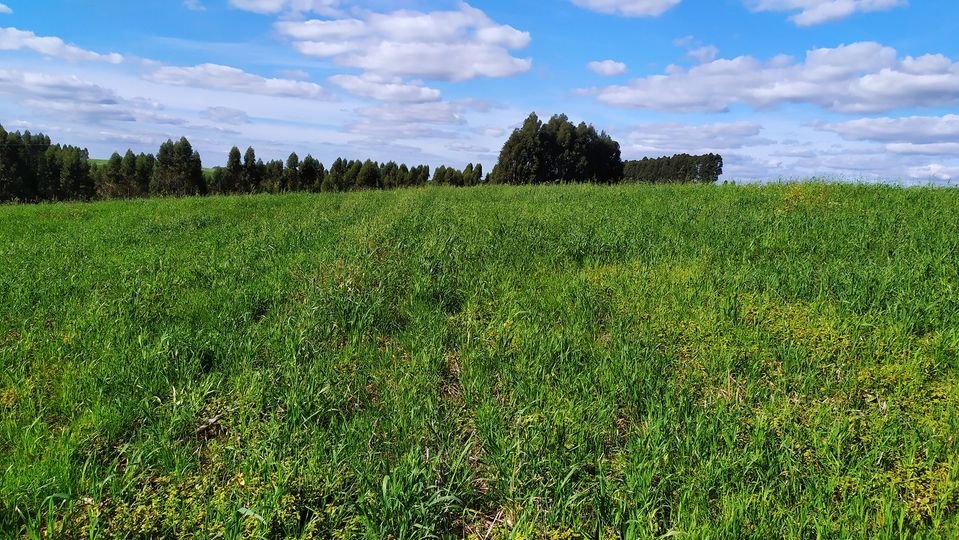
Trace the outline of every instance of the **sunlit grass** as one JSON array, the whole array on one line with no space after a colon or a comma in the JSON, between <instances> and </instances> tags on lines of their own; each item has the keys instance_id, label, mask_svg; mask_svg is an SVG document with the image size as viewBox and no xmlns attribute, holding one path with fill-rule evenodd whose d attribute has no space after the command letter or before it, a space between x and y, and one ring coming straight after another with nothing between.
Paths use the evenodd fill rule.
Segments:
<instances>
[{"instance_id":1,"label":"sunlit grass","mask_svg":"<svg viewBox=\"0 0 959 540\"><path fill-rule=\"evenodd\" d=\"M955 537L959 526L959 191L802 183L756 187L711 186L424 189L352 194L265 196L0 207L0 533L28 537L504 538L647 538L684 534L692 538Z\"/></svg>"}]
</instances>

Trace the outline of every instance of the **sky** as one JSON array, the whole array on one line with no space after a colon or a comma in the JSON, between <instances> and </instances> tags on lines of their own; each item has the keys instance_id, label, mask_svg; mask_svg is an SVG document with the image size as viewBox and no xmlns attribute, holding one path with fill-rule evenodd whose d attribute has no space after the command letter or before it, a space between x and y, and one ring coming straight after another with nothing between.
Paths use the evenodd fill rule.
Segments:
<instances>
[{"instance_id":1,"label":"sky","mask_svg":"<svg viewBox=\"0 0 959 540\"><path fill-rule=\"evenodd\" d=\"M559 112L608 132L621 143L624 160L685 153L719 152L726 159L725 180L771 180L815 177L866 181L959 184L959 41L955 33L959 2L932 0L473 0L89 0L0 0L0 123L8 130L42 131L57 141L88 147L93 157L107 157L115 151L155 152L162 141L187 136L209 166L222 165L231 146L253 146L262 159L284 159L292 151L329 163L337 157L463 167L473 161L491 168L506 137L533 111L544 119Z\"/></svg>"}]
</instances>

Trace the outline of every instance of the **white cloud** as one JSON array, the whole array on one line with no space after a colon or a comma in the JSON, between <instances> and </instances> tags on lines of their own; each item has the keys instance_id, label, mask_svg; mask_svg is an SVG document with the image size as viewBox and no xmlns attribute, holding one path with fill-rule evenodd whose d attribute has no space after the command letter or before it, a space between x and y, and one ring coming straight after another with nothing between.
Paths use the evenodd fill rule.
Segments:
<instances>
[{"instance_id":1,"label":"white cloud","mask_svg":"<svg viewBox=\"0 0 959 540\"><path fill-rule=\"evenodd\" d=\"M397 78L386 78L371 74L362 75L336 75L329 78L330 82L335 84L354 95L385 101L396 102L421 102L436 101L440 99L441 95L440 91L435 89L416 84L408 84Z\"/></svg>"},{"instance_id":2,"label":"white cloud","mask_svg":"<svg viewBox=\"0 0 959 540\"><path fill-rule=\"evenodd\" d=\"M103 61L115 64L123 63L123 56L117 53L101 54L67 44L61 38L49 36L39 36L30 31L26 31L11 27L0 28L0 50L17 50L28 49L47 56L62 58L71 61L87 60L92 61Z\"/></svg>"},{"instance_id":3,"label":"white cloud","mask_svg":"<svg viewBox=\"0 0 959 540\"><path fill-rule=\"evenodd\" d=\"M246 72L237 68L215 64L202 64L190 67L176 67L170 66L162 67L146 76L146 80L169 85L223 90L240 93L320 100L328 100L331 96L319 85L309 82L275 78L266 78Z\"/></svg>"},{"instance_id":4,"label":"white cloud","mask_svg":"<svg viewBox=\"0 0 959 540\"><path fill-rule=\"evenodd\" d=\"M105 122L144 122L169 125L187 125L187 120L164 113L160 105L151 101L139 99L124 99L113 90L76 77L14 70L0 70L0 94L7 94L21 105L39 114L61 119L71 119L93 125L99 125Z\"/></svg>"},{"instance_id":5,"label":"white cloud","mask_svg":"<svg viewBox=\"0 0 959 540\"><path fill-rule=\"evenodd\" d=\"M615 76L623 74L627 71L627 67L625 63L609 60L605 60L603 61L593 61L588 63L587 66L590 70L598 74L606 76Z\"/></svg>"},{"instance_id":6,"label":"white cloud","mask_svg":"<svg viewBox=\"0 0 959 540\"><path fill-rule=\"evenodd\" d=\"M405 10L389 13L361 12L354 18L277 22L275 26L278 32L293 39L295 48L303 54L330 59L335 64L386 77L419 77L438 80L459 81L480 77L506 77L529 71L532 60L513 57L510 51L525 48L530 42L530 35L507 25L497 24L481 11L463 3L458 10L423 12Z\"/></svg>"},{"instance_id":7,"label":"white cloud","mask_svg":"<svg viewBox=\"0 0 959 540\"><path fill-rule=\"evenodd\" d=\"M835 133L847 140L884 143L886 150L893 153L923 155L959 155L959 115L947 115L943 116L916 116L893 118L868 118L839 123L825 123L814 125L819 130Z\"/></svg>"},{"instance_id":8,"label":"white cloud","mask_svg":"<svg viewBox=\"0 0 959 540\"><path fill-rule=\"evenodd\" d=\"M954 155L959 156L959 143L926 143L922 144L916 143L890 143L885 146L889 152L900 154L907 154L933 156L937 156Z\"/></svg>"},{"instance_id":9,"label":"white cloud","mask_svg":"<svg viewBox=\"0 0 959 540\"><path fill-rule=\"evenodd\" d=\"M756 123L747 121L696 125L676 123L657 123L636 125L631 128L623 144L623 153L628 157L649 157L679 153L689 153L698 154L771 144L770 140L759 137L763 127Z\"/></svg>"},{"instance_id":10,"label":"white cloud","mask_svg":"<svg viewBox=\"0 0 959 540\"><path fill-rule=\"evenodd\" d=\"M867 118L838 123L827 123L816 125L818 129L835 133L848 140L900 143L902 142L923 143L959 142L959 115L950 114L943 116L915 116L891 118Z\"/></svg>"},{"instance_id":11,"label":"white cloud","mask_svg":"<svg viewBox=\"0 0 959 540\"><path fill-rule=\"evenodd\" d=\"M297 13L310 11L325 15L335 15L339 13L338 6L340 0L230 0L230 5L236 8L247 11L263 14L273 14L287 11Z\"/></svg>"},{"instance_id":12,"label":"white cloud","mask_svg":"<svg viewBox=\"0 0 959 540\"><path fill-rule=\"evenodd\" d=\"M348 127L350 132L366 136L372 140L395 142L398 139L462 139L470 130L462 128L468 124L467 115L472 112L487 112L497 107L493 104L475 100L458 100L454 101L441 101L405 104L401 107L385 104L359 108L355 112L359 119Z\"/></svg>"},{"instance_id":13,"label":"white cloud","mask_svg":"<svg viewBox=\"0 0 959 540\"><path fill-rule=\"evenodd\" d=\"M719 55L719 49L712 45L707 45L692 49L687 52L688 56L697 60L701 63L706 63L715 60Z\"/></svg>"},{"instance_id":14,"label":"white cloud","mask_svg":"<svg viewBox=\"0 0 959 540\"><path fill-rule=\"evenodd\" d=\"M6 5L2 3L0 3L0 14L12 14L13 10L9 7Z\"/></svg>"},{"instance_id":15,"label":"white cloud","mask_svg":"<svg viewBox=\"0 0 959 540\"><path fill-rule=\"evenodd\" d=\"M948 166L940 164L931 164L927 165L908 168L908 173L912 178L921 179L930 179L942 181L949 181L953 179L959 179L959 166Z\"/></svg>"},{"instance_id":16,"label":"white cloud","mask_svg":"<svg viewBox=\"0 0 959 540\"><path fill-rule=\"evenodd\" d=\"M249 118L246 112L241 110L228 107L217 106L210 107L201 113L203 117L218 123L234 125L244 124L249 122Z\"/></svg>"},{"instance_id":17,"label":"white cloud","mask_svg":"<svg viewBox=\"0 0 959 540\"><path fill-rule=\"evenodd\" d=\"M780 11L799 12L789 17L797 26L810 26L843 19L859 12L870 12L883 11L906 5L907 0L747 0L746 4L752 11Z\"/></svg>"},{"instance_id":18,"label":"white cloud","mask_svg":"<svg viewBox=\"0 0 959 540\"><path fill-rule=\"evenodd\" d=\"M76 77L67 77L43 73L0 69L0 90L17 97L28 97L68 102L72 100L79 104L84 103L98 105L116 105L119 99L114 91Z\"/></svg>"},{"instance_id":19,"label":"white cloud","mask_svg":"<svg viewBox=\"0 0 959 540\"><path fill-rule=\"evenodd\" d=\"M187 9L193 11L206 11L206 7L202 3L200 0L183 0L183 6Z\"/></svg>"},{"instance_id":20,"label":"white cloud","mask_svg":"<svg viewBox=\"0 0 959 540\"><path fill-rule=\"evenodd\" d=\"M654 17L660 15L679 4L682 0L572 0L574 4L587 9L601 13L631 17Z\"/></svg>"},{"instance_id":21,"label":"white cloud","mask_svg":"<svg viewBox=\"0 0 959 540\"><path fill-rule=\"evenodd\" d=\"M959 64L940 54L899 58L896 50L873 42L861 42L837 47L809 50L803 63L782 54L764 62L750 56L716 60L687 69L676 66L668 67L665 74L636 79L625 85L617 85L583 91L610 105L653 110L722 112L739 103L762 109L786 103L808 103L834 112L879 112L908 107L948 106L959 102Z\"/></svg>"}]
</instances>

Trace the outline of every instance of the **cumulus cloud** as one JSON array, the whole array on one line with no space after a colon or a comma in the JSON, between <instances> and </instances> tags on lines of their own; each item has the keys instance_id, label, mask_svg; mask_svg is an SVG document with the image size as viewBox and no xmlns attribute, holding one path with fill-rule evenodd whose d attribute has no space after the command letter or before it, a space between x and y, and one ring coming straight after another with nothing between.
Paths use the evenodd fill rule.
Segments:
<instances>
[{"instance_id":1,"label":"cumulus cloud","mask_svg":"<svg viewBox=\"0 0 959 540\"><path fill-rule=\"evenodd\" d=\"M6 5L2 3L0 3L0 14L12 14L13 12L11 8L10 8Z\"/></svg>"},{"instance_id":2,"label":"cumulus cloud","mask_svg":"<svg viewBox=\"0 0 959 540\"><path fill-rule=\"evenodd\" d=\"M747 0L746 4L751 10L759 12L768 11L777 11L798 12L789 17L797 26L811 26L828 22L839 20L860 12L873 12L887 10L906 5L907 0Z\"/></svg>"},{"instance_id":3,"label":"cumulus cloud","mask_svg":"<svg viewBox=\"0 0 959 540\"><path fill-rule=\"evenodd\" d=\"M275 25L277 31L293 40L294 47L303 54L330 59L336 65L359 69L366 73L387 77L419 77L438 80L459 81L480 77L506 77L529 71L532 60L514 57L510 51L528 47L531 35L507 25L497 24L481 11L464 3L455 11L422 12L405 10L390 13L362 12L351 18L278 21Z\"/></svg>"},{"instance_id":4,"label":"cumulus cloud","mask_svg":"<svg viewBox=\"0 0 959 540\"><path fill-rule=\"evenodd\" d=\"M627 71L627 67L625 63L609 60L602 61L593 61L588 63L587 66L591 71L604 76L615 76L623 74Z\"/></svg>"},{"instance_id":5,"label":"cumulus cloud","mask_svg":"<svg viewBox=\"0 0 959 540\"><path fill-rule=\"evenodd\" d=\"M122 55L115 53L102 54L83 49L66 43L61 38L50 36L39 36L32 32L10 27L0 28L0 50L20 50L27 49L47 56L56 57L71 61L102 61L117 64L122 63L124 59Z\"/></svg>"},{"instance_id":6,"label":"cumulus cloud","mask_svg":"<svg viewBox=\"0 0 959 540\"><path fill-rule=\"evenodd\" d=\"M587 9L601 13L631 17L654 17L662 14L679 4L682 0L572 0L574 4Z\"/></svg>"},{"instance_id":7,"label":"cumulus cloud","mask_svg":"<svg viewBox=\"0 0 959 540\"><path fill-rule=\"evenodd\" d=\"M330 82L334 83L353 95L391 102L423 102L440 100L441 91L416 84L408 84L397 78L386 78L373 74L364 74L362 75L336 75L329 78Z\"/></svg>"},{"instance_id":8,"label":"cumulus cloud","mask_svg":"<svg viewBox=\"0 0 959 540\"><path fill-rule=\"evenodd\" d=\"M202 64L197 66L187 67L164 66L146 76L147 80L168 85L203 88L269 96L286 97L320 100L330 99L328 92L319 85L309 82L286 79L261 77L233 67L215 64Z\"/></svg>"},{"instance_id":9,"label":"cumulus cloud","mask_svg":"<svg viewBox=\"0 0 959 540\"><path fill-rule=\"evenodd\" d=\"M959 102L959 64L940 54L899 58L896 50L874 42L861 42L836 47L810 50L802 63L784 54L763 62L751 56L715 60L686 69L676 66L668 67L665 74L636 79L625 85L617 85L583 91L610 105L653 110L722 112L737 104L744 104L757 108L768 108L787 103L809 103L830 111L875 113L906 107L948 106Z\"/></svg>"}]
</instances>

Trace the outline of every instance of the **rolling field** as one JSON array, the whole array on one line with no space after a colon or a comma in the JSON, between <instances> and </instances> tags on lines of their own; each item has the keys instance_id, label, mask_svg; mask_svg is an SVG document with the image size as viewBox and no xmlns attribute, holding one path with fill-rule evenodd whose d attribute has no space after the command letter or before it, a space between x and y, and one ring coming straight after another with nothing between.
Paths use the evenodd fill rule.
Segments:
<instances>
[{"instance_id":1,"label":"rolling field","mask_svg":"<svg viewBox=\"0 0 959 540\"><path fill-rule=\"evenodd\" d=\"M257 196L0 207L0 537L395 538L955 538L959 533L959 190L805 184L756 187L678 186L423 189L347 194Z\"/></svg>"}]
</instances>

